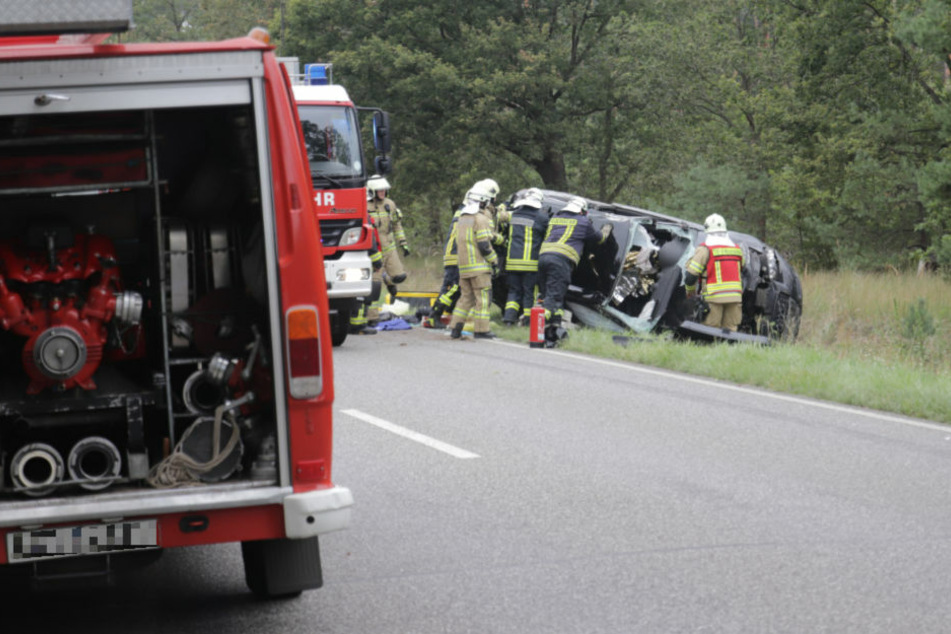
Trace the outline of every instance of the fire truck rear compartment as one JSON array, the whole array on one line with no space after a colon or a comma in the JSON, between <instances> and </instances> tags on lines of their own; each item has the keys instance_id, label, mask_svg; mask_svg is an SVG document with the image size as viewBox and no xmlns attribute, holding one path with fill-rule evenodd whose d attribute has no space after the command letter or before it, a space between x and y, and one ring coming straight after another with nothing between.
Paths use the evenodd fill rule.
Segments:
<instances>
[{"instance_id":1,"label":"fire truck rear compartment","mask_svg":"<svg viewBox=\"0 0 951 634\"><path fill-rule=\"evenodd\" d=\"M262 197L254 115L249 105L0 117L0 351L9 361L0 368L0 499L65 498L189 484L277 483L278 472L276 432Z\"/></svg>"}]
</instances>

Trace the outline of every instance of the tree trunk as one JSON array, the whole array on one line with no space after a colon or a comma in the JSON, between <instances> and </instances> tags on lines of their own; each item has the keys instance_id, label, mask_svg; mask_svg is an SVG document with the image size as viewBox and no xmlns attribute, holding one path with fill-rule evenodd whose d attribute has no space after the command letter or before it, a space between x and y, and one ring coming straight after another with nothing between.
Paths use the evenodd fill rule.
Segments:
<instances>
[{"instance_id":1,"label":"tree trunk","mask_svg":"<svg viewBox=\"0 0 951 634\"><path fill-rule=\"evenodd\" d=\"M564 156L560 151L552 149L548 149L540 159L533 161L532 164L541 177L546 188L558 191L567 191L568 187L565 165Z\"/></svg>"}]
</instances>

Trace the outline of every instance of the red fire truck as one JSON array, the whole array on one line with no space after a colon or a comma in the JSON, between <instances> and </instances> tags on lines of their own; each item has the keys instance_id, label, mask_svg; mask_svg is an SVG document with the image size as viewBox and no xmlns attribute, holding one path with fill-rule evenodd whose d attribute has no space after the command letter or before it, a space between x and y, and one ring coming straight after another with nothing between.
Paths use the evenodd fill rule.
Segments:
<instances>
[{"instance_id":1,"label":"red fire truck","mask_svg":"<svg viewBox=\"0 0 951 634\"><path fill-rule=\"evenodd\" d=\"M309 171L290 82L269 45L251 37L219 42L151 44L103 44L105 36L80 33L123 30L131 22L131 1L89 0L71 5L71 17L51 16L44 1L22 0L0 28L0 355L0 574L28 577L38 584L84 575L108 575L123 566L150 560L166 548L241 542L248 587L259 596L289 596L322 584L318 536L349 526L352 494L331 480L333 373L327 289Z\"/></svg>"},{"instance_id":2,"label":"red fire truck","mask_svg":"<svg viewBox=\"0 0 951 634\"><path fill-rule=\"evenodd\" d=\"M300 74L298 58L281 58L292 76L293 91L301 121L315 195L316 211L319 222L330 304L333 345L342 345L349 331L349 316L357 301L380 292L379 288L373 289L370 255L373 228L368 218L366 187L369 169L366 163L361 141L358 110L373 110L373 142L379 153L374 162L374 170L382 174L389 172L389 161L386 155L390 142L388 114L377 109L356 107L345 88L333 83L332 64L307 64Z\"/></svg>"}]
</instances>

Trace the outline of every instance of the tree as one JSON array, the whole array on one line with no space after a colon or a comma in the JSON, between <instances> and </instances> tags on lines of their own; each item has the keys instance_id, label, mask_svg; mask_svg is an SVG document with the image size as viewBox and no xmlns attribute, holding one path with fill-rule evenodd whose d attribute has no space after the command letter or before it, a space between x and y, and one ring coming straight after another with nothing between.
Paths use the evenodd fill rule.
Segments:
<instances>
[{"instance_id":1,"label":"tree","mask_svg":"<svg viewBox=\"0 0 951 634\"><path fill-rule=\"evenodd\" d=\"M219 40L240 37L247 34L254 26L265 26L279 9L282 0L133 0L134 28L121 38L125 41L142 41Z\"/></svg>"},{"instance_id":2,"label":"tree","mask_svg":"<svg viewBox=\"0 0 951 634\"><path fill-rule=\"evenodd\" d=\"M131 31L120 38L126 41L154 41L158 42L191 39L196 39L192 27L192 20L195 14L199 10L200 0L135 0L133 4L133 12L134 26Z\"/></svg>"},{"instance_id":3,"label":"tree","mask_svg":"<svg viewBox=\"0 0 951 634\"><path fill-rule=\"evenodd\" d=\"M797 105L812 112L806 128L808 134L797 147L798 166L816 171L809 180L824 189L819 198L829 203L824 210L799 209L803 217L826 217L822 228L828 241L836 243L840 263L873 267L902 263L910 253L930 246L934 236L925 227L927 205L918 184L923 170L941 150L940 113L946 111L946 85L941 73L946 66L915 44L908 34L922 31L910 27L909 15L933 24L924 8L933 2L847 1L834 3L810 2L797 4L777 3L783 38L787 38L797 56L797 73L794 86Z\"/></svg>"},{"instance_id":4,"label":"tree","mask_svg":"<svg viewBox=\"0 0 951 634\"><path fill-rule=\"evenodd\" d=\"M380 106L393 114L395 172L392 179L416 241L438 248L455 204L476 179L495 177L505 193L535 185L656 209L698 221L712 211L725 215L734 229L753 233L810 266L899 266L918 253L951 263L951 118L948 77L951 48L951 0L684 0L674 4L643 0L484 0L479 2L391 0L136 0L138 30L131 36L153 39L214 39L239 35L268 18L282 54L334 64L334 73L361 105Z\"/></svg>"},{"instance_id":5,"label":"tree","mask_svg":"<svg viewBox=\"0 0 951 634\"><path fill-rule=\"evenodd\" d=\"M606 150L597 189L589 192L587 182L569 183L566 157L575 148L591 145L591 118L611 119L627 105L622 96L631 76L616 59L621 35L628 34L634 22L632 0L575 0L524 2L505 0L463 4L448 0L424 4L395 0L381 2L332 0L316 4L302 0L290 0L283 49L308 61L333 60L337 77L343 77L352 93L363 103L380 106L392 112L399 148L396 164L400 184L429 198L441 199L448 209L476 179L492 176L508 191L537 184L556 189L603 195L621 189L608 178L613 136L600 136L600 145ZM586 174L583 163L573 173Z\"/></svg>"}]
</instances>

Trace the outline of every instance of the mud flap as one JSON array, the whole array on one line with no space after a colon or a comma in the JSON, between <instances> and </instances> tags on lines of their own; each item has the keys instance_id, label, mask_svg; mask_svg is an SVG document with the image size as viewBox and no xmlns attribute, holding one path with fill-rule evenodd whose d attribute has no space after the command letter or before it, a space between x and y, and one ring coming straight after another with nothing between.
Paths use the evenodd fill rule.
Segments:
<instances>
[{"instance_id":1,"label":"mud flap","mask_svg":"<svg viewBox=\"0 0 951 634\"><path fill-rule=\"evenodd\" d=\"M241 543L247 587L258 597L269 598L289 597L299 595L303 590L320 588L322 584L322 572L318 536L305 539L279 539L245 542Z\"/></svg>"}]
</instances>

